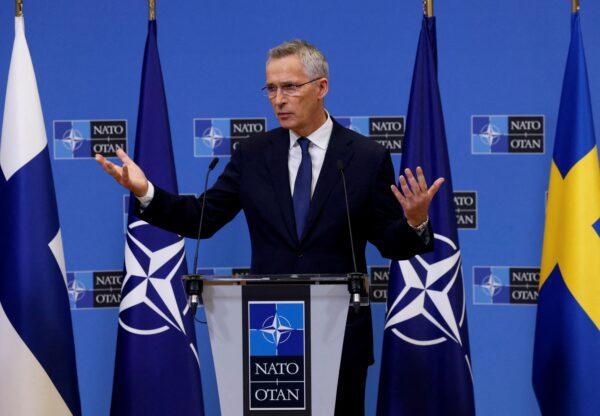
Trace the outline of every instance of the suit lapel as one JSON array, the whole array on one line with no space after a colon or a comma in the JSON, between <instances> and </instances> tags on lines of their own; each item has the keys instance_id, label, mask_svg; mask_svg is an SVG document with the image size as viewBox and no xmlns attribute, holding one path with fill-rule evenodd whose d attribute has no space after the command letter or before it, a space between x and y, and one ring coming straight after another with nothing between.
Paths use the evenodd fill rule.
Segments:
<instances>
[{"instance_id":1,"label":"suit lapel","mask_svg":"<svg viewBox=\"0 0 600 416\"><path fill-rule=\"evenodd\" d=\"M289 131L285 129L281 129L281 133L275 137L271 139L271 144L266 148L265 153L266 162L274 190L274 194L282 212L283 219L289 234L292 242L296 244L298 240L296 234L292 199L289 181L288 154L289 154Z\"/></svg>"},{"instance_id":2,"label":"suit lapel","mask_svg":"<svg viewBox=\"0 0 600 416\"><path fill-rule=\"evenodd\" d=\"M303 231L302 239L308 234L315 222L334 186L341 181L341 175L337 167L337 161L342 160L346 168L353 155L352 145L352 140L345 134L342 127L333 119L333 127L331 136L313 196L311 202L307 221Z\"/></svg>"}]
</instances>

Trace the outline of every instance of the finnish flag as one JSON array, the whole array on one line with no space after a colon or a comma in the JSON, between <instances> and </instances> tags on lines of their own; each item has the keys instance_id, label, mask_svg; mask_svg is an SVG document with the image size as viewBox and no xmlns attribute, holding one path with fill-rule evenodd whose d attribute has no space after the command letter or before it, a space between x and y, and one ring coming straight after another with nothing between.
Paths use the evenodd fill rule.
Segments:
<instances>
[{"instance_id":1,"label":"finnish flag","mask_svg":"<svg viewBox=\"0 0 600 416\"><path fill-rule=\"evenodd\" d=\"M9 72L0 146L0 366L2 373L0 380L0 415L81 415L76 367L72 327L67 288L64 256L53 181L44 123L33 67L25 37L23 16L15 18L15 37Z\"/></svg>"}]
</instances>

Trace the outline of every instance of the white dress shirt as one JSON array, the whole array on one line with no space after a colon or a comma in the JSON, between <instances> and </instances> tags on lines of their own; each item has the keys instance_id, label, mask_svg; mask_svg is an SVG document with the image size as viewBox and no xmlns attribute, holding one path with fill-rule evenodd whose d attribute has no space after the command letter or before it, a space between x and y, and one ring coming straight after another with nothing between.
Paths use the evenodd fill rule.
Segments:
<instances>
[{"instance_id":1,"label":"white dress shirt","mask_svg":"<svg viewBox=\"0 0 600 416\"><path fill-rule=\"evenodd\" d=\"M312 169L311 197L314 193L316 185L324 160L326 152L330 139L333 126L333 121L327 112L327 118L323 125L306 137L309 141L308 151L311 157ZM290 186L291 194L293 195L297 175L302 158L302 154L300 146L297 141L300 136L291 130L289 130L290 140L290 144L288 156L288 163Z\"/></svg>"}]
</instances>

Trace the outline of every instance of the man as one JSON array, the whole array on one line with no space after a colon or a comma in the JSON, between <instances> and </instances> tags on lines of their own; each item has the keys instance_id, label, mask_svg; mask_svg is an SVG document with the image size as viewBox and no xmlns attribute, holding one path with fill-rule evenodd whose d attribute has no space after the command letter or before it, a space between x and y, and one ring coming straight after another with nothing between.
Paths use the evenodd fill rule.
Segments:
<instances>
[{"instance_id":1,"label":"man","mask_svg":"<svg viewBox=\"0 0 600 416\"><path fill-rule=\"evenodd\" d=\"M338 162L342 162L347 180L357 264L360 271L366 272L365 248L367 240L372 242L385 258L404 259L432 249L433 237L427 214L430 202L444 180L440 178L428 189L421 169L417 167L417 178L408 170L400 178L401 192L395 187L393 167L389 153L377 143L343 127L330 117L323 104L328 90L328 65L321 51L304 41L294 40L270 49L266 69L266 85L263 89L270 100L281 127L241 142L221 176L205 195L206 203L202 237L209 238L243 209L248 223L252 247L251 273L256 274L321 273L345 274L354 270L347 223L345 203ZM136 215L149 223L191 238L196 238L202 198L172 195L152 185L141 170L122 150L117 153L124 166L119 167L99 155L95 157L106 171L140 200ZM368 366L373 363L373 352L370 308L364 307L357 313L349 312L342 354L335 415L362 415L364 411L364 394Z\"/></svg>"}]
</instances>

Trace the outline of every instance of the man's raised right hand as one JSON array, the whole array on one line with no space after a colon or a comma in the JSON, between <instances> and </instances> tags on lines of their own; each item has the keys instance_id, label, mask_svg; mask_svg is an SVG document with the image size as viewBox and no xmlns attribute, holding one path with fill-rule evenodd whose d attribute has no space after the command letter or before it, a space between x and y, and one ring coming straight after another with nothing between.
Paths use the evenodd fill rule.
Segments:
<instances>
[{"instance_id":1,"label":"man's raised right hand","mask_svg":"<svg viewBox=\"0 0 600 416\"><path fill-rule=\"evenodd\" d=\"M99 154L95 154L95 159L109 175L110 175L121 185L132 192L137 197L142 197L148 192L148 181L144 173L141 169L122 149L118 149L116 153L122 164L122 166L118 166Z\"/></svg>"}]
</instances>

